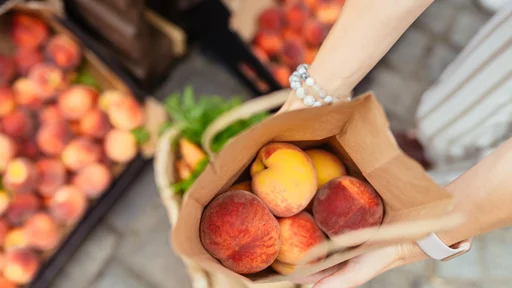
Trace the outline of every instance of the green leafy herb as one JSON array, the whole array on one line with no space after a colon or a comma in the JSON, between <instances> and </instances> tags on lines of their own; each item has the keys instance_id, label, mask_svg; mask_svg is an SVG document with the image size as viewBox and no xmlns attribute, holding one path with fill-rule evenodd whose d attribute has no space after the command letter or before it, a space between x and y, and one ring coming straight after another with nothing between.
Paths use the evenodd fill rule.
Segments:
<instances>
[{"instance_id":1,"label":"green leafy herb","mask_svg":"<svg viewBox=\"0 0 512 288\"><path fill-rule=\"evenodd\" d=\"M76 84L81 84L85 85L90 86L98 90L101 90L101 87L94 77L93 77L91 73L86 70L84 66L83 66L78 70L78 74L76 78L72 81Z\"/></svg>"},{"instance_id":2,"label":"green leafy herb","mask_svg":"<svg viewBox=\"0 0 512 288\"><path fill-rule=\"evenodd\" d=\"M269 114L264 112L252 116L252 117L246 119L242 119L232 124L226 128L214 137L211 144L211 148L213 152L218 152L224 146L227 141L250 127L255 124L265 119Z\"/></svg>"},{"instance_id":3,"label":"green leafy herb","mask_svg":"<svg viewBox=\"0 0 512 288\"><path fill-rule=\"evenodd\" d=\"M199 176L204 170L206 167L208 163L208 159L207 157L201 161L188 179L180 181L176 183L172 184L173 190L174 188L175 193L182 195L187 191Z\"/></svg>"},{"instance_id":4,"label":"green leafy herb","mask_svg":"<svg viewBox=\"0 0 512 288\"><path fill-rule=\"evenodd\" d=\"M131 129L132 136L133 134L135 138L137 143L138 144L140 145L145 143L150 140L150 135L149 131L142 127L139 127L132 130Z\"/></svg>"}]
</instances>

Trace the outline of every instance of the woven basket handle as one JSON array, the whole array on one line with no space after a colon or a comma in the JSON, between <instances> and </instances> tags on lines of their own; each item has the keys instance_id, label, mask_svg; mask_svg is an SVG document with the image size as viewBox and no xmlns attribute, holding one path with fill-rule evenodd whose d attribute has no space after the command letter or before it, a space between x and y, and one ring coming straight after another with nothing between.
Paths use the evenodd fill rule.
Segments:
<instances>
[{"instance_id":1,"label":"woven basket handle","mask_svg":"<svg viewBox=\"0 0 512 288\"><path fill-rule=\"evenodd\" d=\"M216 135L232 124L241 119L245 119L262 112L268 111L282 106L285 102L290 94L290 90L282 90L247 101L222 115L210 124L203 134L202 141L202 146L204 150L208 155L211 163L216 154L211 149L211 142Z\"/></svg>"}]
</instances>

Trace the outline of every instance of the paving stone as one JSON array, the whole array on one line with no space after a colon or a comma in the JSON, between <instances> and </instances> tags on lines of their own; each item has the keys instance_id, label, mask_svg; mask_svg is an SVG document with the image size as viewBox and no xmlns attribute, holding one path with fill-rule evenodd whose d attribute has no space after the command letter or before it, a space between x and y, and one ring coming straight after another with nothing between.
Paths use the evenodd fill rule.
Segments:
<instances>
[{"instance_id":1,"label":"paving stone","mask_svg":"<svg viewBox=\"0 0 512 288\"><path fill-rule=\"evenodd\" d=\"M104 225L99 225L85 241L79 249L57 277L51 287L58 288L88 288L92 282L101 271L103 266L107 263L113 254L118 242L117 234Z\"/></svg>"},{"instance_id":2,"label":"paving stone","mask_svg":"<svg viewBox=\"0 0 512 288\"><path fill-rule=\"evenodd\" d=\"M437 0L428 8L424 12L417 20L420 25L429 31L439 36L443 36L447 34L457 12L458 6L451 1L443 0Z\"/></svg>"},{"instance_id":3,"label":"paving stone","mask_svg":"<svg viewBox=\"0 0 512 288\"><path fill-rule=\"evenodd\" d=\"M507 278L512 276L512 244L512 228L505 228L500 230L492 232L484 236L485 245L484 250L484 264L486 268L486 273L489 278Z\"/></svg>"},{"instance_id":4,"label":"paving stone","mask_svg":"<svg viewBox=\"0 0 512 288\"><path fill-rule=\"evenodd\" d=\"M95 288L151 288L151 285L147 283L143 280L139 279L135 276L116 261L114 261L107 266L104 270L103 274L99 278L93 286Z\"/></svg>"},{"instance_id":5,"label":"paving stone","mask_svg":"<svg viewBox=\"0 0 512 288\"><path fill-rule=\"evenodd\" d=\"M465 46L478 31L485 23L488 17L486 17L483 13L469 9L465 9L456 15L455 21L450 32L450 42L457 47L461 47Z\"/></svg>"},{"instance_id":6,"label":"paving stone","mask_svg":"<svg viewBox=\"0 0 512 288\"><path fill-rule=\"evenodd\" d=\"M470 280L477 280L484 276L484 272L483 263L481 262L484 245L483 238L475 238L472 247L471 251L461 256L449 261L445 262L441 262L437 263L437 276L448 281L453 279Z\"/></svg>"},{"instance_id":7,"label":"paving stone","mask_svg":"<svg viewBox=\"0 0 512 288\"><path fill-rule=\"evenodd\" d=\"M430 52L428 59L427 67L429 79L431 81L436 81L442 73L447 66L454 60L458 53L457 50L443 43L437 43L434 47Z\"/></svg>"},{"instance_id":8,"label":"paving stone","mask_svg":"<svg viewBox=\"0 0 512 288\"><path fill-rule=\"evenodd\" d=\"M417 75L421 76L425 66L425 61L429 47L430 39L426 33L419 29L411 26L390 50L385 57L385 62L386 62L398 71L402 73Z\"/></svg>"}]
</instances>

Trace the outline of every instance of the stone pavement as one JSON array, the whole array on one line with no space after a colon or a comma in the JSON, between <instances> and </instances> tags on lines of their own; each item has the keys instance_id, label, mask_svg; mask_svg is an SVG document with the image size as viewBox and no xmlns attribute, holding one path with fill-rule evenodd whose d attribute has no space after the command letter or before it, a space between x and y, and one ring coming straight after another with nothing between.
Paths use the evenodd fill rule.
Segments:
<instances>
[{"instance_id":1,"label":"stone pavement","mask_svg":"<svg viewBox=\"0 0 512 288\"><path fill-rule=\"evenodd\" d=\"M131 288L140 287L155 288L174 287L185 288L190 286L186 272L178 257L173 253L169 245L169 228L164 207L160 202L153 179L153 170L149 167L89 237L58 276L51 287L74 288L96 287ZM373 89L386 109L393 128L399 129L414 127L414 112L422 93L438 77L445 67L457 54L489 17L485 12L479 10L471 0L437 0L405 34L372 72L359 90ZM512 229L506 229L477 238L471 252L450 262L439 264L427 261L393 270L378 277L364 286L368 288L433 288L512 287ZM156 95L161 99L176 89L181 90L186 84L192 84L198 93L247 96L251 94L222 65L195 50L188 59L180 65Z\"/></svg>"}]
</instances>

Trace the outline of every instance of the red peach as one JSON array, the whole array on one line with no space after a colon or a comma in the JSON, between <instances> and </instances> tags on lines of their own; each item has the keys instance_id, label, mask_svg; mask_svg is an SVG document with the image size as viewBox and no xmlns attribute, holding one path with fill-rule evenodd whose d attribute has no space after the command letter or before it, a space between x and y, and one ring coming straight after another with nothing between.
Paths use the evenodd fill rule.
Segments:
<instances>
[{"instance_id":1,"label":"red peach","mask_svg":"<svg viewBox=\"0 0 512 288\"><path fill-rule=\"evenodd\" d=\"M38 111L42 107L43 99L41 95L39 88L31 81L25 78L20 78L13 83L13 89L15 96L15 100L18 105L33 111Z\"/></svg>"},{"instance_id":2,"label":"red peach","mask_svg":"<svg viewBox=\"0 0 512 288\"><path fill-rule=\"evenodd\" d=\"M307 6L310 11L314 12L316 10L318 3L319 0L304 0L305 5Z\"/></svg>"},{"instance_id":3,"label":"red peach","mask_svg":"<svg viewBox=\"0 0 512 288\"><path fill-rule=\"evenodd\" d=\"M48 58L59 67L67 71L74 69L80 64L82 55L81 50L78 44L69 37L63 34L59 34L52 37L49 41L46 47L45 52Z\"/></svg>"},{"instance_id":4,"label":"red peach","mask_svg":"<svg viewBox=\"0 0 512 288\"><path fill-rule=\"evenodd\" d=\"M50 122L48 123L44 123L37 133L36 137L36 141L41 151L47 155L52 156L56 156L60 154L65 148L72 139L72 135L69 126L64 122Z\"/></svg>"},{"instance_id":5,"label":"red peach","mask_svg":"<svg viewBox=\"0 0 512 288\"><path fill-rule=\"evenodd\" d=\"M3 133L17 140L20 139L26 139L32 136L34 132L35 126L34 120L29 113L21 109L17 109L4 116L1 120L1 126Z\"/></svg>"},{"instance_id":6,"label":"red peach","mask_svg":"<svg viewBox=\"0 0 512 288\"><path fill-rule=\"evenodd\" d=\"M104 142L104 148L107 156L113 161L119 163L127 163L131 161L137 154L137 144L134 136L130 132L114 129L107 133Z\"/></svg>"},{"instance_id":7,"label":"red peach","mask_svg":"<svg viewBox=\"0 0 512 288\"><path fill-rule=\"evenodd\" d=\"M11 88L7 87L0 87L0 117L2 117L8 114L14 110L16 105L15 102L15 96L14 92Z\"/></svg>"},{"instance_id":8,"label":"red peach","mask_svg":"<svg viewBox=\"0 0 512 288\"><path fill-rule=\"evenodd\" d=\"M41 98L45 100L49 100L55 98L57 94L64 90L67 86L67 81L64 74L62 70L56 66L52 64L45 63L41 63L32 67L29 72L28 77L34 84L37 88Z\"/></svg>"},{"instance_id":9,"label":"red peach","mask_svg":"<svg viewBox=\"0 0 512 288\"><path fill-rule=\"evenodd\" d=\"M64 149L61 156L61 159L65 166L72 171L77 171L87 166L88 165L99 161L101 156L101 147L96 143L90 139L86 137L78 137L70 142ZM120 145L125 145L125 143L120 143Z\"/></svg>"},{"instance_id":10,"label":"red peach","mask_svg":"<svg viewBox=\"0 0 512 288\"><path fill-rule=\"evenodd\" d=\"M9 230L9 226L5 219L0 219L0 246L3 246L5 239ZM0 287L1 288L1 285Z\"/></svg>"},{"instance_id":11,"label":"red peach","mask_svg":"<svg viewBox=\"0 0 512 288\"><path fill-rule=\"evenodd\" d=\"M0 190L0 215L3 215L7 210L11 202L11 198L8 192L4 190Z\"/></svg>"},{"instance_id":12,"label":"red peach","mask_svg":"<svg viewBox=\"0 0 512 288\"><path fill-rule=\"evenodd\" d=\"M291 72L289 68L278 64L273 64L275 65L270 66L270 71L279 84L283 87L287 87L289 84L289 78L291 74Z\"/></svg>"},{"instance_id":13,"label":"red peach","mask_svg":"<svg viewBox=\"0 0 512 288\"><path fill-rule=\"evenodd\" d=\"M37 170L32 162L28 159L19 157L20 158L15 158L9 161L5 169L3 180L4 187L9 191L20 193L26 193L30 192L35 188L37 184L38 178Z\"/></svg>"},{"instance_id":14,"label":"red peach","mask_svg":"<svg viewBox=\"0 0 512 288\"><path fill-rule=\"evenodd\" d=\"M13 79L16 75L16 69L14 60L12 58L5 55L0 54L0 86L9 84Z\"/></svg>"},{"instance_id":15,"label":"red peach","mask_svg":"<svg viewBox=\"0 0 512 288\"><path fill-rule=\"evenodd\" d=\"M303 32L305 40L311 45L317 47L319 47L325 39L326 36L328 31L324 24L319 21L314 19L310 19L305 24Z\"/></svg>"},{"instance_id":16,"label":"red peach","mask_svg":"<svg viewBox=\"0 0 512 288\"><path fill-rule=\"evenodd\" d=\"M280 54L280 58L279 58L282 62L290 67L296 67L300 64L304 62L305 48L304 44L296 39L290 39L285 41Z\"/></svg>"},{"instance_id":17,"label":"red peach","mask_svg":"<svg viewBox=\"0 0 512 288\"><path fill-rule=\"evenodd\" d=\"M108 117L104 112L99 109L93 109L86 113L79 123L80 127L80 131L82 135L85 135L94 138L104 138L107 133L111 128L111 126Z\"/></svg>"},{"instance_id":18,"label":"red peach","mask_svg":"<svg viewBox=\"0 0 512 288\"><path fill-rule=\"evenodd\" d=\"M59 96L58 101L58 106L62 114L66 119L71 120L78 120L84 116L87 112L93 108L96 102L98 95L96 90L90 87L83 85L74 85L66 90Z\"/></svg>"},{"instance_id":19,"label":"red peach","mask_svg":"<svg viewBox=\"0 0 512 288\"><path fill-rule=\"evenodd\" d=\"M15 61L18 73L23 76L26 76L31 68L37 64L43 62L43 55L38 50L25 48L21 48L16 51L15 57Z\"/></svg>"},{"instance_id":20,"label":"red peach","mask_svg":"<svg viewBox=\"0 0 512 288\"><path fill-rule=\"evenodd\" d=\"M307 8L302 3L298 2L296 2L285 6L285 15L287 24L290 29L297 31L301 31L304 24L308 18L309 16L309 12Z\"/></svg>"},{"instance_id":21,"label":"red peach","mask_svg":"<svg viewBox=\"0 0 512 288\"><path fill-rule=\"evenodd\" d=\"M258 19L259 25L259 29L271 31L278 32L282 29L284 22L284 17L282 9L278 7L271 7L266 9L265 9L260 15Z\"/></svg>"},{"instance_id":22,"label":"red peach","mask_svg":"<svg viewBox=\"0 0 512 288\"><path fill-rule=\"evenodd\" d=\"M277 256L281 242L279 228L277 221L262 201L252 193L244 191L230 191L220 195L210 202L203 212L200 224L200 237L205 250L220 261L226 268L241 274L247 274L259 272L270 266Z\"/></svg>"},{"instance_id":23,"label":"red peach","mask_svg":"<svg viewBox=\"0 0 512 288\"><path fill-rule=\"evenodd\" d=\"M255 44L261 48L266 54L270 56L274 55L280 51L282 49L283 43L282 39L279 34L273 32L265 31L261 31L256 34L255 39Z\"/></svg>"},{"instance_id":24,"label":"red peach","mask_svg":"<svg viewBox=\"0 0 512 288\"><path fill-rule=\"evenodd\" d=\"M123 130L131 130L138 127L142 126L144 123L144 112L139 102L133 97L129 95L125 95L125 97L122 97L112 102L108 110L108 115L110 121L114 127Z\"/></svg>"},{"instance_id":25,"label":"red peach","mask_svg":"<svg viewBox=\"0 0 512 288\"><path fill-rule=\"evenodd\" d=\"M31 193L27 194L16 194L13 199L6 212L6 218L12 226L17 226L21 224L32 215L36 213L41 206L41 200L34 194Z\"/></svg>"},{"instance_id":26,"label":"red peach","mask_svg":"<svg viewBox=\"0 0 512 288\"><path fill-rule=\"evenodd\" d=\"M31 251L27 249L18 249L8 252L6 255L6 260L4 270L4 277L10 281L20 285L27 284L32 281L36 274L40 266L40 261L37 255Z\"/></svg>"},{"instance_id":27,"label":"red peach","mask_svg":"<svg viewBox=\"0 0 512 288\"><path fill-rule=\"evenodd\" d=\"M34 139L29 139L19 143L19 156L27 158L33 160L39 157L40 155L40 151L38 146Z\"/></svg>"},{"instance_id":28,"label":"red peach","mask_svg":"<svg viewBox=\"0 0 512 288\"><path fill-rule=\"evenodd\" d=\"M72 184L82 191L90 198L97 198L102 195L110 185L112 180L112 174L106 165L99 163L93 163L80 170L75 176L72 181Z\"/></svg>"},{"instance_id":29,"label":"red peach","mask_svg":"<svg viewBox=\"0 0 512 288\"><path fill-rule=\"evenodd\" d=\"M318 192L314 201L313 208L314 217L319 227L327 234L331 237L349 232L355 230L380 225L383 219L384 209L382 201L380 197L370 185L365 182L350 176L343 176L334 179L325 184Z\"/></svg>"},{"instance_id":30,"label":"red peach","mask_svg":"<svg viewBox=\"0 0 512 288\"><path fill-rule=\"evenodd\" d=\"M4 171L4 170L9 162L15 157L17 150L16 144L11 138L4 134L0 133L0 151L2 151L2 153L0 153L0 172Z\"/></svg>"},{"instance_id":31,"label":"red peach","mask_svg":"<svg viewBox=\"0 0 512 288\"><path fill-rule=\"evenodd\" d=\"M45 42L48 37L49 33L49 29L47 25L40 19L36 17L30 15L24 14L17 14L13 16L11 26L11 36L13 41L18 47L22 47L26 48L35 49L39 47Z\"/></svg>"},{"instance_id":32,"label":"red peach","mask_svg":"<svg viewBox=\"0 0 512 288\"><path fill-rule=\"evenodd\" d=\"M49 207L50 214L58 221L64 224L69 225L76 223L82 216L85 212L87 207L87 199L84 193L80 190L74 186L70 185L64 185L59 188L54 195L51 200Z\"/></svg>"},{"instance_id":33,"label":"red peach","mask_svg":"<svg viewBox=\"0 0 512 288\"><path fill-rule=\"evenodd\" d=\"M39 121L42 123L57 122L61 121L64 119L57 105L56 104L52 104L47 106L39 113Z\"/></svg>"},{"instance_id":34,"label":"red peach","mask_svg":"<svg viewBox=\"0 0 512 288\"><path fill-rule=\"evenodd\" d=\"M45 197L49 197L53 195L58 188L66 183L66 170L63 164L57 159L47 158L43 158L36 163L36 167L38 171L39 176L38 189L39 194Z\"/></svg>"},{"instance_id":35,"label":"red peach","mask_svg":"<svg viewBox=\"0 0 512 288\"><path fill-rule=\"evenodd\" d=\"M12 282L6 279L5 277L1 276L0 277L0 288L16 288L16 285Z\"/></svg>"},{"instance_id":36,"label":"red peach","mask_svg":"<svg viewBox=\"0 0 512 288\"><path fill-rule=\"evenodd\" d=\"M22 228L29 247L39 250L44 251L52 250L58 245L60 238L60 234L58 226L54 219L46 213L40 212L39 213L32 215L24 224Z\"/></svg>"}]
</instances>

